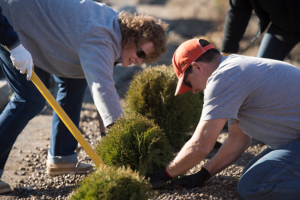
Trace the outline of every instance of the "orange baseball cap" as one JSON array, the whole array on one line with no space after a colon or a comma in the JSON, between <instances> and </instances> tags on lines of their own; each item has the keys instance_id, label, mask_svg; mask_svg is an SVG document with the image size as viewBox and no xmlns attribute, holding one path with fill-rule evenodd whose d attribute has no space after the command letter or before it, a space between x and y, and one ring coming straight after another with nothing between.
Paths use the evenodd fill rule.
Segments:
<instances>
[{"instance_id":1,"label":"orange baseball cap","mask_svg":"<svg viewBox=\"0 0 300 200\"><path fill-rule=\"evenodd\" d=\"M187 86L183 85L183 83L185 72L192 62L196 61L200 56L210 49L215 48L214 44L210 44L204 47L202 47L199 41L199 39L192 39L183 43L178 47L173 56L172 63L173 63L173 67L179 80L178 79L177 87L175 92L175 96L186 92L190 90L191 88Z\"/></svg>"}]
</instances>

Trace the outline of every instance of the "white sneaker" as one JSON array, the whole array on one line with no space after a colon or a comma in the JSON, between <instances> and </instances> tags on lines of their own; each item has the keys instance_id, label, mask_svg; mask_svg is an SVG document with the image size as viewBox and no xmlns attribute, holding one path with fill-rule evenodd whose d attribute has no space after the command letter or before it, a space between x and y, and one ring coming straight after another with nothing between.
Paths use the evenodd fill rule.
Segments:
<instances>
[{"instance_id":1,"label":"white sneaker","mask_svg":"<svg viewBox=\"0 0 300 200\"><path fill-rule=\"evenodd\" d=\"M71 163L53 163L47 160L47 167L46 172L48 175L52 175L71 174L75 174L76 170L76 166L77 162ZM77 168L77 174L85 174L89 173L93 171L93 166L88 164L79 163L78 167Z\"/></svg>"}]
</instances>

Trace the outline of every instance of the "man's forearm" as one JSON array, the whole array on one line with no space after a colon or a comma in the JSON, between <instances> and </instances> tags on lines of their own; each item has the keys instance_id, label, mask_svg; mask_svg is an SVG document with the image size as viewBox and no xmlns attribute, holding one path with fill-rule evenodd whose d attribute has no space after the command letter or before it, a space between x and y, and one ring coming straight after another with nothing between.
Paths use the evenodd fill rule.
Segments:
<instances>
[{"instance_id":1,"label":"man's forearm","mask_svg":"<svg viewBox=\"0 0 300 200\"><path fill-rule=\"evenodd\" d=\"M192 137L184 146L178 154L175 159L168 164L166 169L169 174L173 177L185 172L201 162L208 154L212 150L220 132L224 126L226 119L214 119L216 120L203 121L199 122L196 130Z\"/></svg>"},{"instance_id":2,"label":"man's forearm","mask_svg":"<svg viewBox=\"0 0 300 200\"><path fill-rule=\"evenodd\" d=\"M235 138L231 138L229 136L222 145L218 152L204 167L208 170L211 175L212 176L223 170L237 160L243 153L251 144L251 140L252 141L250 137L246 136L243 141Z\"/></svg>"},{"instance_id":3,"label":"man's forearm","mask_svg":"<svg viewBox=\"0 0 300 200\"><path fill-rule=\"evenodd\" d=\"M189 140L184 146L178 154L175 159L168 164L166 169L170 175L170 176L174 177L185 172L193 167L203 160L207 155L204 150L199 149L199 145L195 142L191 140Z\"/></svg>"}]
</instances>

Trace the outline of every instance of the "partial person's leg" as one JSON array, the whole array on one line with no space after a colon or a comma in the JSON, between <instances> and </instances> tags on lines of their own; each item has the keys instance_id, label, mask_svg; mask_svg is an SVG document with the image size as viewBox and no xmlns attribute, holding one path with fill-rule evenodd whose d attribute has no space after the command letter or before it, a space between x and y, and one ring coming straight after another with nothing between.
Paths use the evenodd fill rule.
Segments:
<instances>
[{"instance_id":1,"label":"partial person's leg","mask_svg":"<svg viewBox=\"0 0 300 200\"><path fill-rule=\"evenodd\" d=\"M288 144L278 149L271 151L266 154L245 171L240 180L238 184L238 191L242 199L259 199L266 199L279 200L283 199L296 200L300 199L300 192L299 188L300 182L300 140Z\"/></svg>"},{"instance_id":2,"label":"partial person's leg","mask_svg":"<svg viewBox=\"0 0 300 200\"><path fill-rule=\"evenodd\" d=\"M53 115L52 126L51 141L50 149L48 153L47 161L47 173L51 175L55 175L67 173L75 173L75 165L77 162L77 154L75 151L78 145L77 141L72 134L64 124L57 114L54 111ZM59 88L56 99L59 104L77 127L79 127L80 118L80 114L84 95L87 84L85 79L73 79L54 76L55 81L57 82ZM86 173L93 168L89 165L81 164L78 169L78 173Z\"/></svg>"},{"instance_id":3,"label":"partial person's leg","mask_svg":"<svg viewBox=\"0 0 300 200\"><path fill-rule=\"evenodd\" d=\"M4 168L6 162L13 145L15 142L18 136L22 131L30 120L40 112L44 108L45 104L45 99L40 93L31 81L26 81L26 75L19 72L13 65L10 59L10 53L0 46L0 64L10 86L14 93L14 98L10 101L2 112L0 116L0 179L2 175ZM35 71L42 80L44 71L38 68L35 68ZM1 187L0 192L1 194Z\"/></svg>"},{"instance_id":4,"label":"partial person's leg","mask_svg":"<svg viewBox=\"0 0 300 200\"><path fill-rule=\"evenodd\" d=\"M299 40L296 35L292 35L290 36L296 38L294 39L290 39L292 40L287 42L281 41L275 37L276 32L276 28L275 27L271 25L267 32L265 34L261 42L258 53L257 52L257 57L274 59L283 61L284 60L299 41Z\"/></svg>"}]
</instances>

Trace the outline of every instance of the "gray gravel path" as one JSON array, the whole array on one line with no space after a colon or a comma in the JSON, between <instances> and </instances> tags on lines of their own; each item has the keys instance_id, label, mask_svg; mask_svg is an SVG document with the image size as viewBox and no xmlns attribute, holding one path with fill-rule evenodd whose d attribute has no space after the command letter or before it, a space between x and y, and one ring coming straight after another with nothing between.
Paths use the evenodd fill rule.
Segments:
<instances>
[{"instance_id":1,"label":"gray gravel path","mask_svg":"<svg viewBox=\"0 0 300 200\"><path fill-rule=\"evenodd\" d=\"M86 175L69 175L49 176L45 174L45 167L47 152L48 148L44 148L36 147L36 150L24 152L20 149L18 153L23 155L23 164L13 173L20 178L12 186L15 190L3 198L0 197L0 199L18 199L22 200L33 199L51 199L55 200L64 199L68 199L73 190L77 185L79 181L83 179ZM256 155L265 148L265 145L257 142L253 142L252 146L246 151L238 161L209 180L203 188L196 188L189 190L179 187L174 189L164 188L160 188L158 191L159 194L156 199L161 200L197 199L203 199L222 200L227 199L236 200L240 198L236 190L237 183L241 175L244 166ZM81 115L80 129L84 136L91 145L95 146L97 140L100 139L100 132L98 127L97 114L94 105L89 103L85 103ZM204 164L210 160L217 150L213 150L207 157L206 159L187 172L187 174L191 174L197 172ZM79 160L88 159L88 156L80 145L77 149ZM218 141L223 142L227 135L226 131L220 134ZM84 162L93 164L91 161L84 161Z\"/></svg>"}]
</instances>

